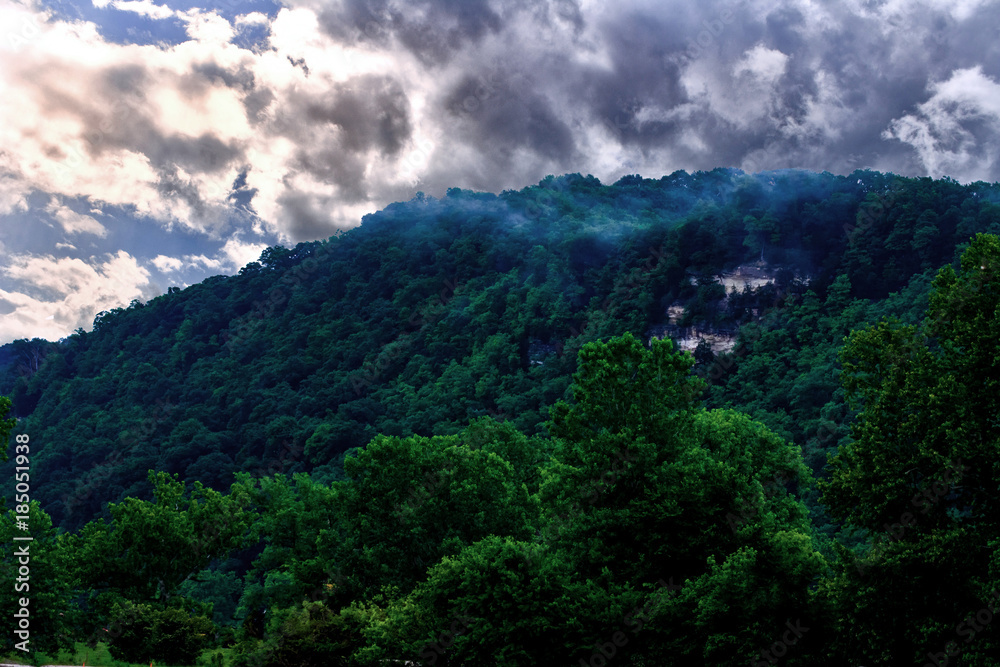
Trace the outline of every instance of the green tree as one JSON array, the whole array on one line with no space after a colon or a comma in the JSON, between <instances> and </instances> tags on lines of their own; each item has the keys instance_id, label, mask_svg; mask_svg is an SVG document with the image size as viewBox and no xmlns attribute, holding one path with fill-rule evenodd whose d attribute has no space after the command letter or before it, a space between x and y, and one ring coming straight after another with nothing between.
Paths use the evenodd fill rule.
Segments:
<instances>
[{"instance_id":1,"label":"green tree","mask_svg":"<svg viewBox=\"0 0 1000 667\"><path fill-rule=\"evenodd\" d=\"M189 492L185 483L164 473L157 474L150 471L150 482L156 489L154 502L132 498L109 506L111 521L97 521L87 524L73 540L77 549L81 580L85 590L115 594L109 600L121 597L136 603L166 602L185 580L204 568L212 560L226 555L246 542L253 519L233 496L225 496L196 482Z\"/></svg>"},{"instance_id":2,"label":"green tree","mask_svg":"<svg viewBox=\"0 0 1000 667\"><path fill-rule=\"evenodd\" d=\"M242 587L242 583L236 573L229 571L205 569L193 577L183 582L178 590L178 595L203 602L211 602L213 611L212 618L214 623L221 626L228 624L232 625Z\"/></svg>"},{"instance_id":3,"label":"green tree","mask_svg":"<svg viewBox=\"0 0 1000 667\"><path fill-rule=\"evenodd\" d=\"M760 248L760 261L764 261L764 250L769 243L776 244L780 242L779 221L770 212L758 219L750 215L744 216L743 225L747 232L743 245L755 251Z\"/></svg>"},{"instance_id":4,"label":"green tree","mask_svg":"<svg viewBox=\"0 0 1000 667\"><path fill-rule=\"evenodd\" d=\"M115 604L110 613L109 651L114 658L130 662L150 663L154 661L178 665L192 665L200 654L214 639L215 627L206 615L194 613L185 608L174 607L158 608L151 605L124 601Z\"/></svg>"},{"instance_id":5,"label":"green tree","mask_svg":"<svg viewBox=\"0 0 1000 667\"><path fill-rule=\"evenodd\" d=\"M240 473L232 491L249 510L257 515L254 533L260 536L263 550L255 560L239 603L238 616L248 617L267 608L286 609L297 608L303 600L331 599L331 607L350 603L339 564L335 560L320 558L317 543L320 532L337 525L338 513L333 490L304 474L297 474L290 479L283 475L255 480L245 473Z\"/></svg>"},{"instance_id":6,"label":"green tree","mask_svg":"<svg viewBox=\"0 0 1000 667\"><path fill-rule=\"evenodd\" d=\"M320 559L341 565L353 578L359 592L372 593L392 584L405 593L426 576L427 569L445 555L455 555L462 547L491 534L527 538L537 524L537 507L513 465L476 441L477 447L470 447L467 435L403 438L379 436L364 449L345 461L347 480L333 484L337 526L319 533Z\"/></svg>"},{"instance_id":7,"label":"green tree","mask_svg":"<svg viewBox=\"0 0 1000 667\"><path fill-rule=\"evenodd\" d=\"M390 660L404 660L426 665L513 665L564 664L579 646L599 640L625 616L640 596L625 593L611 598L594 582L581 581L574 573L572 563L540 545L492 535L463 549L455 557L445 557L429 571L428 578L404 598L356 604L348 613L365 619L366 646L353 655L360 664L375 666Z\"/></svg>"},{"instance_id":8,"label":"green tree","mask_svg":"<svg viewBox=\"0 0 1000 667\"><path fill-rule=\"evenodd\" d=\"M350 656L364 641L360 625L356 620L356 614L339 613L323 602L306 600L270 625L269 640L265 643L244 642L238 649L236 665L250 667L344 667L357 664Z\"/></svg>"},{"instance_id":9,"label":"green tree","mask_svg":"<svg viewBox=\"0 0 1000 667\"><path fill-rule=\"evenodd\" d=\"M573 405L562 400L553 407L548 428L550 435L569 446L564 454L579 457L587 443L602 435L615 434L637 438L667 437L668 433L691 421L697 398L705 387L704 382L688 374L694 359L688 354L674 351L670 340L652 340L650 350L629 332L606 343L592 343L584 346L578 354L578 366L572 389Z\"/></svg>"},{"instance_id":10,"label":"green tree","mask_svg":"<svg viewBox=\"0 0 1000 667\"><path fill-rule=\"evenodd\" d=\"M11 402L9 398L0 395L0 445L2 445L1 461L8 461L8 449L9 437L16 425L16 420L8 417L11 406Z\"/></svg>"},{"instance_id":11,"label":"green tree","mask_svg":"<svg viewBox=\"0 0 1000 667\"><path fill-rule=\"evenodd\" d=\"M77 610L71 603L77 583L73 566L76 556L66 535L59 533L37 501L31 501L25 513L22 507L16 507L0 517L0 538L6 546L0 564L0 577L9 588L0 598L0 613L6 619L14 619L16 613L20 613L22 599L28 600L29 640L27 646L30 652L42 652L54 655L61 649L73 647L75 625L79 620ZM15 653L14 644L22 640L8 630L3 637L3 649ZM18 527L18 516L27 515L28 532ZM31 536L31 541L15 541L14 536ZM18 572L22 566L27 566L28 575Z\"/></svg>"},{"instance_id":12,"label":"green tree","mask_svg":"<svg viewBox=\"0 0 1000 667\"><path fill-rule=\"evenodd\" d=\"M853 333L842 353L844 384L848 397L860 410L849 445L840 447L830 462L830 480L822 484L823 500L836 518L869 531L871 546L858 555L845 553L843 571L829 583L828 592L843 611L842 648L846 659L903 664L941 653L948 642L962 642L960 664L978 664L995 656L999 645L989 632L967 647L956 633L967 614L983 607L1000 581L995 550L1000 544L1000 506L996 491L999 479L995 464L1000 443L1000 286L1000 239L980 233L962 255L959 272L947 265L935 278L926 320L920 328L889 320Z\"/></svg>"},{"instance_id":13,"label":"green tree","mask_svg":"<svg viewBox=\"0 0 1000 667\"><path fill-rule=\"evenodd\" d=\"M789 616L814 614L809 589L826 565L811 542L806 510L787 490L810 481L798 448L789 445L763 426L733 411L703 411L694 398L704 384L689 373L694 360L689 353L674 351L671 341L652 340L649 350L630 334L602 343L587 344L580 354L579 370L574 377L574 404L560 403L553 410L549 430L557 440L556 462L547 468L541 492L546 522L543 538L568 556L577 575L598 583L613 597L666 579L684 590L664 601L650 617L640 654L651 658L667 654L715 665L750 659Z\"/></svg>"}]
</instances>

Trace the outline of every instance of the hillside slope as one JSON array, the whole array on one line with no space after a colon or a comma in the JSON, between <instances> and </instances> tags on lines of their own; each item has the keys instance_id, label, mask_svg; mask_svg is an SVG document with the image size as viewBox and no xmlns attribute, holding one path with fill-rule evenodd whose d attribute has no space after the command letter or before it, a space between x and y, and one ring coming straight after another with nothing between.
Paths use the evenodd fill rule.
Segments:
<instances>
[{"instance_id":1,"label":"hillside slope","mask_svg":"<svg viewBox=\"0 0 1000 667\"><path fill-rule=\"evenodd\" d=\"M127 495L149 497L147 470L167 471L223 490L240 470L257 476L310 470L319 481L341 477L344 452L364 445L375 435L453 434L484 413L505 419L527 434L539 433L550 405L565 395L581 344L630 331L646 337L671 323L671 311L682 325L740 332L731 356L720 360L706 344L695 350L699 372L710 380L709 404L742 408L806 449L807 461L819 472L827 450L846 436L847 411L837 389L835 353L849 328L891 312L910 320L922 311L930 272L952 261L976 231L1000 232L1000 187L860 172L847 176L791 171L747 175L737 170L678 173L656 180L627 177L610 187L578 174L546 179L536 186L495 195L452 190L442 200L421 196L366 217L361 226L326 241L271 248L236 276L217 278L98 316L92 332L79 331L57 345L29 340L1 348L0 392L14 398L14 412L41 446L34 464L36 496L58 525L73 530ZM730 293L713 277L753 263L769 270L774 282Z\"/></svg>"}]
</instances>

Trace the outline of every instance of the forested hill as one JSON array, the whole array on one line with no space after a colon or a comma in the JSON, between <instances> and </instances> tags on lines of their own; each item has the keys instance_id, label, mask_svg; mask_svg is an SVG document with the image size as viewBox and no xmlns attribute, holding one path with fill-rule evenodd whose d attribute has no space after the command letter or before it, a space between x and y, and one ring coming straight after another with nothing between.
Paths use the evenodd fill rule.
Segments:
<instances>
[{"instance_id":1,"label":"forested hill","mask_svg":"<svg viewBox=\"0 0 1000 667\"><path fill-rule=\"evenodd\" d=\"M96 317L92 333L80 331L59 343L25 340L0 348L0 394L13 397L15 414L38 447L33 462L34 494L56 524L74 530L125 496L150 497L147 470L171 472L221 490L242 470L257 477L310 470L319 482L341 478L344 452L367 444L375 435L454 434L482 414L510 421L525 434L540 434L550 405L566 395L582 344L627 332L643 337L670 324L667 308L674 307L674 325L741 333L732 355L718 360L706 344L696 350L697 371L709 380L708 405L738 407L805 448L806 460L818 473L828 450L846 437L848 413L838 389L836 351L851 328L891 312L910 322L922 317L932 273L955 259L976 232L1000 233L1000 186L902 177L866 171L844 176L790 170L749 175L737 170L676 173L658 180L629 176L610 186L580 175L548 177L538 185L497 195L450 190L443 199L422 196L365 217L361 226L325 241L269 249L234 277L219 277ZM775 278L770 284L729 295L714 276L751 264Z\"/></svg>"}]
</instances>

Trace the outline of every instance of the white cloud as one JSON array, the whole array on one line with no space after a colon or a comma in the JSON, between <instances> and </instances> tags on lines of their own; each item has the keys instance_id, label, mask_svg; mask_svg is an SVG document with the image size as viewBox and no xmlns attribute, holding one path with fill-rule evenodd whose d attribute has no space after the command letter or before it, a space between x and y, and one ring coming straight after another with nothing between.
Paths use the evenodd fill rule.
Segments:
<instances>
[{"instance_id":1,"label":"white cloud","mask_svg":"<svg viewBox=\"0 0 1000 667\"><path fill-rule=\"evenodd\" d=\"M6 265L0 267L0 272L15 284L14 290L0 290L0 299L14 306L14 311L0 319L0 340L11 340L21 337L28 331L34 336L55 340L68 335L78 328L89 329L96 313L128 304L131 300L149 295L149 272L140 266L132 256L122 250L101 260L92 259L92 264L79 259L58 258L48 255L25 255L11 257Z\"/></svg>"},{"instance_id":2,"label":"white cloud","mask_svg":"<svg viewBox=\"0 0 1000 667\"><path fill-rule=\"evenodd\" d=\"M228 240L224 246L212 257L201 254L188 254L181 257L173 257L162 255L157 256L150 261L160 272L165 274L193 270L201 272L208 271L216 274L226 272L233 273L247 264L257 260L262 252L267 246L263 244L252 244L244 243L235 238Z\"/></svg>"},{"instance_id":3,"label":"white cloud","mask_svg":"<svg viewBox=\"0 0 1000 667\"><path fill-rule=\"evenodd\" d=\"M229 21L215 13L203 13L197 9L192 9L184 15L188 35L194 40L203 44L225 45L235 36L235 32Z\"/></svg>"},{"instance_id":4,"label":"white cloud","mask_svg":"<svg viewBox=\"0 0 1000 667\"><path fill-rule=\"evenodd\" d=\"M46 209L56 219L67 234L93 234L100 237L107 237L107 229L99 222L89 215L80 214L65 206L59 205L54 202Z\"/></svg>"},{"instance_id":5,"label":"white cloud","mask_svg":"<svg viewBox=\"0 0 1000 667\"><path fill-rule=\"evenodd\" d=\"M184 258L189 268L193 268L206 269L217 273L225 268L234 268L227 266L228 262L222 259L216 258L210 258L204 255L186 255Z\"/></svg>"},{"instance_id":6,"label":"white cloud","mask_svg":"<svg viewBox=\"0 0 1000 667\"><path fill-rule=\"evenodd\" d=\"M1000 149L1000 84L984 74L979 66L954 71L948 80L929 86L930 98L918 106L917 111L893 120L882 137L896 140L912 145L929 173L934 177L951 176L961 181L988 180L997 162L997 154Z\"/></svg>"},{"instance_id":7,"label":"white cloud","mask_svg":"<svg viewBox=\"0 0 1000 667\"><path fill-rule=\"evenodd\" d=\"M15 174L9 174L0 173L0 215L28 209L26 196L27 192L20 181ZM2 170L5 161L2 152L0 152L0 170Z\"/></svg>"},{"instance_id":8,"label":"white cloud","mask_svg":"<svg viewBox=\"0 0 1000 667\"><path fill-rule=\"evenodd\" d=\"M746 51L741 59L734 65L733 72L735 77L747 73L760 81L770 85L775 84L785 72L789 57L777 49L770 49L762 44L758 44L751 49Z\"/></svg>"},{"instance_id":9,"label":"white cloud","mask_svg":"<svg viewBox=\"0 0 1000 667\"><path fill-rule=\"evenodd\" d=\"M252 13L238 15L235 19L235 26L242 27L248 25L267 25L270 21L266 14L259 12L250 12Z\"/></svg>"},{"instance_id":10,"label":"white cloud","mask_svg":"<svg viewBox=\"0 0 1000 667\"><path fill-rule=\"evenodd\" d=\"M177 12L164 5L156 5L150 0L112 0L111 6L118 10L131 12L154 19L164 19L174 17Z\"/></svg>"},{"instance_id":11,"label":"white cloud","mask_svg":"<svg viewBox=\"0 0 1000 667\"><path fill-rule=\"evenodd\" d=\"M44 20L45 16L23 8L0 8L0 22L13 25L26 20L39 27L30 48L0 53L0 89L7 91L0 113L0 214L24 209L31 190L90 200L91 204L134 207L137 215L152 217L168 228L177 225L219 237L226 233L234 214L229 189L244 168L250 166L247 187L257 191L253 206L265 218L251 223L287 242L295 239L298 222L279 202L304 186L319 214L312 227L354 226L360 216L389 202L387 192L405 191L414 180L413 170L400 167L397 156L384 157L376 148L351 155L352 165L340 169L356 171L356 181L371 181L367 202L345 202L338 184L303 173L301 152L345 141L343 127L331 122L310 123L312 128L276 123L261 125L248 113L247 96L273 99L263 113L304 120L301 105L330 105L330 88L359 76L398 73L416 88L407 92L415 103L421 103L422 72L415 62L387 52L375 53L369 45L347 46L337 43L319 29L314 11L282 9L270 27L271 50L254 53L231 44L234 27L218 14L197 9L173 13L186 24L190 40L171 46L108 43L91 23ZM150 0L112 0L112 7L161 19L171 10ZM99 234L99 221L61 214L66 232ZM257 11L237 18L239 26L266 24L269 18ZM289 61L289 57L306 59L311 75ZM242 86L215 73L242 77ZM338 159L322 154L317 160Z\"/></svg>"},{"instance_id":12,"label":"white cloud","mask_svg":"<svg viewBox=\"0 0 1000 667\"><path fill-rule=\"evenodd\" d=\"M245 243L234 238L227 241L222 250L221 255L225 257L228 261L230 266L237 269L241 268L252 262L257 261L262 253L268 246L264 244Z\"/></svg>"},{"instance_id":13,"label":"white cloud","mask_svg":"<svg viewBox=\"0 0 1000 667\"><path fill-rule=\"evenodd\" d=\"M887 17L897 17L908 14L914 11L935 11L948 12L955 21L965 21L974 15L978 9L989 4L992 0L924 0L917 2L910 0L890 0L881 6L875 5L878 12Z\"/></svg>"},{"instance_id":14,"label":"white cloud","mask_svg":"<svg viewBox=\"0 0 1000 667\"><path fill-rule=\"evenodd\" d=\"M175 272L181 270L184 266L184 262L177 258L161 255L156 256L151 262L160 272L165 273Z\"/></svg>"}]
</instances>

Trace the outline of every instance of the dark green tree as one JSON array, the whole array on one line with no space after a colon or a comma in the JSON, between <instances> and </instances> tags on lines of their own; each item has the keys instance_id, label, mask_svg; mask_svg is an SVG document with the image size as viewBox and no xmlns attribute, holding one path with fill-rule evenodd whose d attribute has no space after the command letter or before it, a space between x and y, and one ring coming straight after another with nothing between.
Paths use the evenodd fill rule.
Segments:
<instances>
[{"instance_id":1,"label":"dark green tree","mask_svg":"<svg viewBox=\"0 0 1000 667\"><path fill-rule=\"evenodd\" d=\"M11 406L11 402L9 398L0 395L0 446L2 446L1 461L8 461L8 448L9 438L16 425L16 420L8 417Z\"/></svg>"},{"instance_id":2,"label":"dark green tree","mask_svg":"<svg viewBox=\"0 0 1000 667\"><path fill-rule=\"evenodd\" d=\"M549 467L540 493L547 521L543 537L566 554L578 575L603 587L613 597L665 580L683 588L650 613L642 647L629 650L651 658L667 654L716 665L752 659L764 639L781 628L789 617L815 615L808 590L826 566L812 543L805 507L787 491L810 480L799 451L745 416L728 411L703 411L695 399L704 383L689 373L694 362L690 353L674 351L671 341L653 340L649 349L629 334L603 343L588 344L580 353L579 371L574 377L574 404L560 403L553 409L550 431L557 440L556 463Z\"/></svg>"},{"instance_id":3,"label":"dark green tree","mask_svg":"<svg viewBox=\"0 0 1000 667\"><path fill-rule=\"evenodd\" d=\"M116 659L130 662L151 663L155 661L168 664L183 665L194 664L204 648L214 641L215 627L206 614L180 607L158 608L152 605L123 601L115 604L111 611L107 640L110 654Z\"/></svg>"},{"instance_id":4,"label":"dark green tree","mask_svg":"<svg viewBox=\"0 0 1000 667\"><path fill-rule=\"evenodd\" d=\"M849 445L840 447L830 463L831 479L821 485L824 500L836 518L869 531L870 546L858 554L845 553L842 573L829 583L829 592L842 611L841 648L844 658L890 664L949 660L945 646L959 647L958 665L986 664L997 658L998 644L993 633L963 626L969 614L987 606L1000 580L996 550L1000 543L996 461L1000 445L1000 275L1000 239L980 233L962 255L959 272L947 265L935 278L927 317L921 327L905 326L891 319L853 333L842 354L846 394L860 410Z\"/></svg>"},{"instance_id":5,"label":"dark green tree","mask_svg":"<svg viewBox=\"0 0 1000 667\"><path fill-rule=\"evenodd\" d=\"M477 447L470 447L465 436L399 438L380 436L344 463L348 479L334 484L333 504L337 512L336 527L319 532L320 559L336 563L349 573L359 593L371 594L393 585L404 593L426 577L427 569L444 556L455 555L464 546L492 534L526 539L537 525L538 508L512 464L477 441Z\"/></svg>"}]
</instances>

